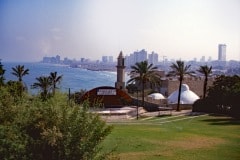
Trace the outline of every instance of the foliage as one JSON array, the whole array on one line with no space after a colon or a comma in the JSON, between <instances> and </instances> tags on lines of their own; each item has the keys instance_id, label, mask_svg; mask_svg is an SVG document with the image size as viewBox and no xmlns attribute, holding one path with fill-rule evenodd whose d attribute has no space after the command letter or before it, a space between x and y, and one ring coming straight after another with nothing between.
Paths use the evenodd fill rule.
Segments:
<instances>
[{"instance_id":1,"label":"foliage","mask_svg":"<svg viewBox=\"0 0 240 160\"><path fill-rule=\"evenodd\" d=\"M86 103L81 106L75 105L69 107L66 99L66 95L58 93L53 97L45 101L41 101L37 98L34 98L15 105L11 101L11 97L5 87L1 89L0 111L0 159L18 159L31 160L29 159L41 160L46 159L57 160L61 159L66 160L83 159L104 159L106 153L101 153L100 144L111 131L112 126L107 126L105 122L101 120L98 115L90 112L88 112L88 104Z\"/></svg>"},{"instance_id":2,"label":"foliage","mask_svg":"<svg viewBox=\"0 0 240 160\"><path fill-rule=\"evenodd\" d=\"M128 93L132 94L137 91L138 91L138 86L135 84L131 83L127 85L126 88L128 91Z\"/></svg>"},{"instance_id":3,"label":"foliage","mask_svg":"<svg viewBox=\"0 0 240 160\"><path fill-rule=\"evenodd\" d=\"M42 100L47 100L48 97L50 97L50 92L52 85L52 83L49 76L39 76L41 77L37 77L36 80L39 82L35 82L32 86L34 88L39 88L41 91L40 95L41 95Z\"/></svg>"},{"instance_id":4,"label":"foliage","mask_svg":"<svg viewBox=\"0 0 240 160\"><path fill-rule=\"evenodd\" d=\"M16 67L11 69L13 70L12 74L16 76L17 78L18 76L18 81L22 82L22 77L28 74L29 74L29 69L24 69L24 65L16 65L18 66L14 66Z\"/></svg>"},{"instance_id":5,"label":"foliage","mask_svg":"<svg viewBox=\"0 0 240 160\"><path fill-rule=\"evenodd\" d=\"M191 65L186 65L185 66L184 61L179 61L181 60L177 61L175 62L177 63L174 63L170 66L172 70L172 72L171 70L168 74L168 76L177 76L179 79L179 89L177 108L177 109L175 110L180 111L180 104L181 92L182 82L184 78L185 75L191 75L195 72L191 71L190 70Z\"/></svg>"},{"instance_id":6,"label":"foliage","mask_svg":"<svg viewBox=\"0 0 240 160\"><path fill-rule=\"evenodd\" d=\"M239 108L240 100L240 77L235 75L236 76L226 76L222 75L222 76L217 77L213 84L209 89L207 97L201 101L198 102L193 106L194 110L204 111L209 112L220 113L229 114L235 116L240 116L240 106Z\"/></svg>"},{"instance_id":7,"label":"foliage","mask_svg":"<svg viewBox=\"0 0 240 160\"><path fill-rule=\"evenodd\" d=\"M157 67L152 64L148 64L148 62L146 61L141 61L143 62L138 62L133 66L131 66L131 70L132 69L130 73L131 77L128 81L127 84L135 82L135 84L141 84L142 96L142 106L144 106L144 92L145 86L147 82L151 82L149 83L155 85L160 85L160 75L156 73L157 69Z\"/></svg>"},{"instance_id":8,"label":"foliage","mask_svg":"<svg viewBox=\"0 0 240 160\"><path fill-rule=\"evenodd\" d=\"M1 62L1 58L0 61L0 87L4 85L4 84L5 76L4 78L5 71Z\"/></svg>"},{"instance_id":9,"label":"foliage","mask_svg":"<svg viewBox=\"0 0 240 160\"><path fill-rule=\"evenodd\" d=\"M221 106L221 107L225 112L229 111L225 109L229 109L230 114L239 114L240 116L240 106L239 108L240 100L240 77L235 75L236 76L222 76L224 75L217 77L212 87L210 87L208 95L208 97L214 101L216 106Z\"/></svg>"},{"instance_id":10,"label":"foliage","mask_svg":"<svg viewBox=\"0 0 240 160\"><path fill-rule=\"evenodd\" d=\"M198 112L213 113L219 113L218 107L215 104L213 100L207 97L206 98L200 99L199 99L196 101L194 103L192 107L192 111L194 112Z\"/></svg>"},{"instance_id":11,"label":"foliage","mask_svg":"<svg viewBox=\"0 0 240 160\"><path fill-rule=\"evenodd\" d=\"M51 95L55 96L55 92L57 88L57 84L59 84L61 82L62 76L63 75L59 76L58 77L57 72L51 72L49 76L41 76L36 78L37 82L36 82L31 86L34 88L38 88L42 91L40 93L42 100L47 100L47 98L51 97Z\"/></svg>"},{"instance_id":12,"label":"foliage","mask_svg":"<svg viewBox=\"0 0 240 160\"><path fill-rule=\"evenodd\" d=\"M55 91L57 88L57 86L55 85L59 84L62 79L63 75L58 76L57 73L58 72L51 72L49 77L51 81L52 87L52 91L54 96L55 95Z\"/></svg>"},{"instance_id":13,"label":"foliage","mask_svg":"<svg viewBox=\"0 0 240 160\"><path fill-rule=\"evenodd\" d=\"M203 98L207 97L206 96L207 88L208 78L212 73L212 67L213 66L209 67L206 65L202 66L200 66L200 67L197 71L203 74L205 77L203 89Z\"/></svg>"},{"instance_id":14,"label":"foliage","mask_svg":"<svg viewBox=\"0 0 240 160\"><path fill-rule=\"evenodd\" d=\"M75 103L79 104L82 102L80 101L82 97L87 91L86 89L81 89L81 90L70 95L70 99L73 99Z\"/></svg>"},{"instance_id":15,"label":"foliage","mask_svg":"<svg viewBox=\"0 0 240 160\"><path fill-rule=\"evenodd\" d=\"M11 80L6 83L6 84L8 92L9 92L14 99L14 102L20 100L21 100L21 99L24 95L23 93L25 92L22 91L23 87L22 83L18 81L13 81Z\"/></svg>"},{"instance_id":16,"label":"foliage","mask_svg":"<svg viewBox=\"0 0 240 160\"><path fill-rule=\"evenodd\" d=\"M12 70L13 70L12 74L16 76L18 78L19 86L17 89L18 89L19 97L22 97L23 91L27 90L27 85L26 87L22 81L23 76L30 74L29 73L29 69L24 69L24 65L17 65L16 67L15 65L15 69L13 66Z\"/></svg>"}]
</instances>

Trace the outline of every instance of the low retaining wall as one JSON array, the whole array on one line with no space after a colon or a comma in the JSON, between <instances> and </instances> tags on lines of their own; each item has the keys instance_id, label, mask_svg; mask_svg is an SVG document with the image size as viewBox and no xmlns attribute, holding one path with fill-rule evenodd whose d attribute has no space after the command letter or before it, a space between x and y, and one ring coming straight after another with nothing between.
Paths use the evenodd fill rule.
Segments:
<instances>
[{"instance_id":1,"label":"low retaining wall","mask_svg":"<svg viewBox=\"0 0 240 160\"><path fill-rule=\"evenodd\" d=\"M192 104L180 104L180 110L188 110L192 109ZM170 104L167 106L171 107L176 110L177 108L177 104Z\"/></svg>"}]
</instances>

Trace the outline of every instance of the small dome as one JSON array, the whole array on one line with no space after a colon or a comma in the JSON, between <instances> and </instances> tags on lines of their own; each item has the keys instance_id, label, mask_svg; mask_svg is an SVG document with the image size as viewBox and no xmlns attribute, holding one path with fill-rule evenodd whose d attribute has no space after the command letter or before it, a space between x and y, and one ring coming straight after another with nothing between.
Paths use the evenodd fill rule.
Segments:
<instances>
[{"instance_id":1,"label":"small dome","mask_svg":"<svg viewBox=\"0 0 240 160\"><path fill-rule=\"evenodd\" d=\"M153 93L147 96L151 98L154 99L165 99L165 97L160 93Z\"/></svg>"},{"instance_id":2,"label":"small dome","mask_svg":"<svg viewBox=\"0 0 240 160\"><path fill-rule=\"evenodd\" d=\"M182 84L181 92L180 103L181 104L193 104L198 98L199 100L199 96L197 95L188 88L190 87L186 84ZM168 103L171 104L176 104L178 100L178 90L175 91L171 94L170 95L168 98Z\"/></svg>"}]
</instances>

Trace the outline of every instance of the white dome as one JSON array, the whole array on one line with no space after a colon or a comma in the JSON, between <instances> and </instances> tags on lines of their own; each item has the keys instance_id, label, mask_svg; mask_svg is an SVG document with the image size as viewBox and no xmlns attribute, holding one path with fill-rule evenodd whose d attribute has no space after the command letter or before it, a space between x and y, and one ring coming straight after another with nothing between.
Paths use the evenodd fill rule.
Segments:
<instances>
[{"instance_id":1,"label":"white dome","mask_svg":"<svg viewBox=\"0 0 240 160\"><path fill-rule=\"evenodd\" d=\"M180 103L181 104L193 104L198 98L199 100L199 96L198 96L193 92L190 90L188 85L186 84L182 84L181 92ZM177 104L178 98L178 90L175 91L171 94L170 95L168 98L168 103L171 104Z\"/></svg>"},{"instance_id":2,"label":"white dome","mask_svg":"<svg viewBox=\"0 0 240 160\"><path fill-rule=\"evenodd\" d=\"M186 84L182 84L181 91L185 91L190 90L188 85Z\"/></svg>"},{"instance_id":3,"label":"white dome","mask_svg":"<svg viewBox=\"0 0 240 160\"><path fill-rule=\"evenodd\" d=\"M154 99L165 99L165 97L160 93L153 93L147 96L151 98Z\"/></svg>"}]
</instances>

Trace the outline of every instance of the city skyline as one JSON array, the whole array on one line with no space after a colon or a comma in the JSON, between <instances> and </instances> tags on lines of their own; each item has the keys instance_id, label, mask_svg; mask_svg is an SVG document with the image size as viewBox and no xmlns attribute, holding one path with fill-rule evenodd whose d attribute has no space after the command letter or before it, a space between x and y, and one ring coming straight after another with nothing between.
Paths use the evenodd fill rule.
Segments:
<instances>
[{"instance_id":1,"label":"city skyline","mask_svg":"<svg viewBox=\"0 0 240 160\"><path fill-rule=\"evenodd\" d=\"M121 50L124 55L128 55L138 50L145 49L150 53L153 51L159 54L159 59L165 55L168 59L174 59L191 60L195 58L199 59L203 56L207 57L211 56L213 60L218 60L218 44L227 44L226 56L226 60L240 60L240 1L236 0L167 0L130 0L103 0L79 1L75 0L71 1L57 0L50 1L44 0L37 1L25 0L11 0L13 1L1 0L0 5L0 58L4 61L39 61L45 56L53 56L58 55L72 59L88 58L95 60L100 60L103 55L117 57Z\"/></svg>"}]
</instances>

